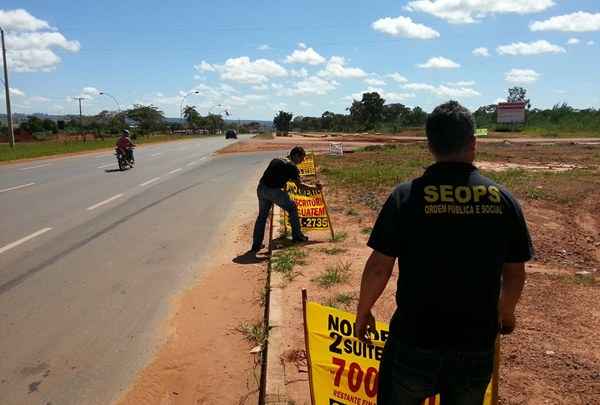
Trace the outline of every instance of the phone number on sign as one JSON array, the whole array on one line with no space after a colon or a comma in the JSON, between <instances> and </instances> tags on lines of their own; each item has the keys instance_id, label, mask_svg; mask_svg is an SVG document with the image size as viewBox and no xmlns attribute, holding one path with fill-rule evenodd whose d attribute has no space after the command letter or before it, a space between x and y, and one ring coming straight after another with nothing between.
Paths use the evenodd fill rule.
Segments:
<instances>
[{"instance_id":1,"label":"phone number on sign","mask_svg":"<svg viewBox=\"0 0 600 405\"><path fill-rule=\"evenodd\" d=\"M300 218L301 224L302 227L309 228L328 228L329 226L329 222L328 218L310 217L308 218Z\"/></svg>"}]
</instances>

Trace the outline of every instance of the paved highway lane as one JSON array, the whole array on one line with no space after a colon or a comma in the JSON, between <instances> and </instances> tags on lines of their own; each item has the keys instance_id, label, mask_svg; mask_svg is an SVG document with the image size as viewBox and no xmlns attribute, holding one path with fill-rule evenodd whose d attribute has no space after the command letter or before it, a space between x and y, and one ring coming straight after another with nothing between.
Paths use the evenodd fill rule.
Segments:
<instances>
[{"instance_id":1,"label":"paved highway lane","mask_svg":"<svg viewBox=\"0 0 600 405\"><path fill-rule=\"evenodd\" d=\"M104 172L103 159L94 155L0 167L0 189L14 187L14 180L36 184L0 193L0 203L8 214L1 217L0 256L0 404L106 404L114 400L148 359L159 340L158 325L166 317L170 298L190 282L212 250L216 230L227 216L236 200L275 153L213 156L212 152L225 144L224 140L213 138L153 146L138 150L138 167L126 172ZM46 163L50 166L20 170ZM115 158L109 155L106 164Z\"/></svg>"}]
</instances>

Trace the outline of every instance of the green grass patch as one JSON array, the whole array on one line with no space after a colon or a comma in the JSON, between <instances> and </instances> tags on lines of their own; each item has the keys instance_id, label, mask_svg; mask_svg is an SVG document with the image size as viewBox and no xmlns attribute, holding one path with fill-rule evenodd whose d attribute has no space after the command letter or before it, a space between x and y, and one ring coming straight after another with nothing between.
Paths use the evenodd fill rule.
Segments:
<instances>
[{"instance_id":1,"label":"green grass patch","mask_svg":"<svg viewBox=\"0 0 600 405\"><path fill-rule=\"evenodd\" d=\"M333 242L341 242L347 239L348 234L344 231L340 231L342 232L336 232L334 235Z\"/></svg>"},{"instance_id":2,"label":"green grass patch","mask_svg":"<svg viewBox=\"0 0 600 405\"><path fill-rule=\"evenodd\" d=\"M341 248L336 246L329 248L324 248L320 251L328 255L337 255L341 253L344 253L348 250L343 248Z\"/></svg>"},{"instance_id":3,"label":"green grass patch","mask_svg":"<svg viewBox=\"0 0 600 405\"><path fill-rule=\"evenodd\" d=\"M366 227L362 228L360 232L365 235L369 235L372 231L373 228L371 227Z\"/></svg>"},{"instance_id":4,"label":"green grass patch","mask_svg":"<svg viewBox=\"0 0 600 405\"><path fill-rule=\"evenodd\" d=\"M13 149L7 144L0 144L0 161L8 161L57 155L97 150L101 149L114 148L117 138L115 137L108 137L104 139L81 141L66 141L62 142L54 141L49 141L25 143L17 143ZM190 139L190 136L153 135L149 136L139 137L134 141L137 145L163 142L186 139Z\"/></svg>"},{"instance_id":5,"label":"green grass patch","mask_svg":"<svg viewBox=\"0 0 600 405\"><path fill-rule=\"evenodd\" d=\"M327 306L340 309L348 309L354 301L358 300L357 299L356 295L349 293L339 293L327 299L324 304Z\"/></svg>"},{"instance_id":6,"label":"green grass patch","mask_svg":"<svg viewBox=\"0 0 600 405\"><path fill-rule=\"evenodd\" d=\"M263 344L267 337L267 333L262 322L258 322L252 323L243 322L238 325L239 326L235 329L244 336L244 338L255 346Z\"/></svg>"},{"instance_id":7,"label":"green grass patch","mask_svg":"<svg viewBox=\"0 0 600 405\"><path fill-rule=\"evenodd\" d=\"M329 288L337 284L342 283L347 281L349 277L349 273L351 269L351 263L347 262L341 262L336 265L331 267L327 267L324 272L317 277L312 280L320 286L324 288Z\"/></svg>"},{"instance_id":8,"label":"green grass patch","mask_svg":"<svg viewBox=\"0 0 600 405\"><path fill-rule=\"evenodd\" d=\"M346 215L351 216L358 216L359 214L359 212L355 210L355 209L351 207L346 211Z\"/></svg>"},{"instance_id":9,"label":"green grass patch","mask_svg":"<svg viewBox=\"0 0 600 405\"><path fill-rule=\"evenodd\" d=\"M301 265L305 264L306 253L296 248L291 247L280 251L274 254L272 260L272 270L282 274L283 278L288 282L293 280L299 273L294 271L294 267L297 265Z\"/></svg>"}]
</instances>

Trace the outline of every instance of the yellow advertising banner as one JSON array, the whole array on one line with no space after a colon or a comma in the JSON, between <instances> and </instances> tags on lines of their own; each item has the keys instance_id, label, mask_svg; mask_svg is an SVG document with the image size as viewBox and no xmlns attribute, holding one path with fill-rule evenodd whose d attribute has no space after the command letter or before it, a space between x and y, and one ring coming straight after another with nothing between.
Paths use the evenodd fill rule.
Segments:
<instances>
[{"instance_id":1,"label":"yellow advertising banner","mask_svg":"<svg viewBox=\"0 0 600 405\"><path fill-rule=\"evenodd\" d=\"M286 188L290 197L296 204L302 229L302 231L323 230L330 230L331 226L328 213L323 194L323 189L310 186L298 186L292 182L288 182ZM282 210L284 218L284 227L288 230L290 226L288 216L286 212Z\"/></svg>"},{"instance_id":2,"label":"yellow advertising banner","mask_svg":"<svg viewBox=\"0 0 600 405\"><path fill-rule=\"evenodd\" d=\"M383 354L383 347L389 335L389 326L378 321L370 345L355 338L355 315L313 302L306 302L304 318L308 353L311 390L314 405L376 405L379 364ZM483 405L492 405L492 382L487 390ZM424 400L423 405L440 405L440 399L438 395Z\"/></svg>"},{"instance_id":3,"label":"yellow advertising banner","mask_svg":"<svg viewBox=\"0 0 600 405\"><path fill-rule=\"evenodd\" d=\"M307 153L302 163L298 164L297 166L300 172L301 177L310 176L316 176L316 166L315 157L314 153Z\"/></svg>"}]
</instances>

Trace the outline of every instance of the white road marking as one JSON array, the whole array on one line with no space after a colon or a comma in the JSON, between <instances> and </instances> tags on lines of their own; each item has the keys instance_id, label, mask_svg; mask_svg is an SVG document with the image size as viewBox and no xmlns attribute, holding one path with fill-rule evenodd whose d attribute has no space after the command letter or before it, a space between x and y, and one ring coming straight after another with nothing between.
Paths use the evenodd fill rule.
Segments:
<instances>
[{"instance_id":1,"label":"white road marking","mask_svg":"<svg viewBox=\"0 0 600 405\"><path fill-rule=\"evenodd\" d=\"M106 164L96 167L99 169L106 168L114 165L114 163L108 163L110 164Z\"/></svg>"},{"instance_id":2,"label":"white road marking","mask_svg":"<svg viewBox=\"0 0 600 405\"><path fill-rule=\"evenodd\" d=\"M156 177L140 184L140 186L145 186L159 180L160 178L161 177Z\"/></svg>"},{"instance_id":3,"label":"white road marking","mask_svg":"<svg viewBox=\"0 0 600 405\"><path fill-rule=\"evenodd\" d=\"M109 203L123 196L123 194L118 194L116 195L111 197L105 200L91 206L86 209L90 211L93 210L99 207Z\"/></svg>"},{"instance_id":4,"label":"white road marking","mask_svg":"<svg viewBox=\"0 0 600 405\"><path fill-rule=\"evenodd\" d=\"M178 168L173 170L169 172L168 173L168 174L172 174L176 173L183 170L181 169L183 168Z\"/></svg>"},{"instance_id":5,"label":"white road marking","mask_svg":"<svg viewBox=\"0 0 600 405\"><path fill-rule=\"evenodd\" d=\"M30 183L29 183L13 187L0 190L0 193L11 191L27 187L28 187L33 185L37 183L32 182Z\"/></svg>"},{"instance_id":6,"label":"white road marking","mask_svg":"<svg viewBox=\"0 0 600 405\"><path fill-rule=\"evenodd\" d=\"M150 156L155 157L160 155L163 153L158 152L160 153L155 153Z\"/></svg>"},{"instance_id":7,"label":"white road marking","mask_svg":"<svg viewBox=\"0 0 600 405\"><path fill-rule=\"evenodd\" d=\"M37 168L46 167L51 165L50 163L46 163L48 164L44 164L35 166L27 167L18 169L22 171L26 170L29 170Z\"/></svg>"},{"instance_id":8,"label":"white road marking","mask_svg":"<svg viewBox=\"0 0 600 405\"><path fill-rule=\"evenodd\" d=\"M190 166L194 165L198 163L197 161L193 161L188 163L187 162L186 166Z\"/></svg>"},{"instance_id":9,"label":"white road marking","mask_svg":"<svg viewBox=\"0 0 600 405\"><path fill-rule=\"evenodd\" d=\"M0 254L1 254L28 241L49 231L53 229L49 227L48 228L44 228L33 233L7 245L1 248L0 249Z\"/></svg>"}]
</instances>

